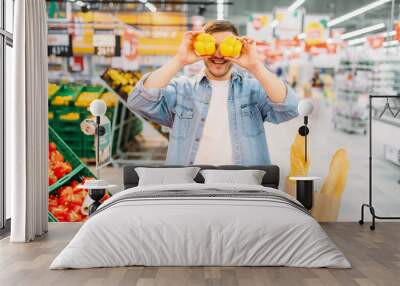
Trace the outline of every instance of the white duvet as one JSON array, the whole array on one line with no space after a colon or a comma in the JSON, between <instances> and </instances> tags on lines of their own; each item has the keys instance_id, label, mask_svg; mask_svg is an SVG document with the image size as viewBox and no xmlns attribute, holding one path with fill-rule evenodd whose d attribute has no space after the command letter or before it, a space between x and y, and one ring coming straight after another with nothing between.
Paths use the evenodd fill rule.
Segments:
<instances>
[{"instance_id":1,"label":"white duvet","mask_svg":"<svg viewBox=\"0 0 400 286\"><path fill-rule=\"evenodd\" d=\"M126 266L131 265L160 266L279 266L349 268L350 264L320 226L311 216L288 204L254 198L199 198L195 197L175 198L157 198L116 202L123 197L135 192L175 190L203 190L211 187L220 190L262 190L286 197L290 196L275 189L251 185L213 184L182 184L176 185L136 187L116 194L100 207L104 210L89 219L81 228L73 239L51 264L50 269L106 267Z\"/></svg>"}]
</instances>

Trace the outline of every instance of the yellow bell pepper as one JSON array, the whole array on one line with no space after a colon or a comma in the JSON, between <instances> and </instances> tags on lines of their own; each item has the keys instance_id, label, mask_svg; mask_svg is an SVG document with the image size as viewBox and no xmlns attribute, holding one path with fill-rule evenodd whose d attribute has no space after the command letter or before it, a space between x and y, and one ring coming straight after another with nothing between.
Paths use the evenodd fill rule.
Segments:
<instances>
[{"instance_id":1,"label":"yellow bell pepper","mask_svg":"<svg viewBox=\"0 0 400 286\"><path fill-rule=\"evenodd\" d=\"M58 85L53 83L49 83L48 86L48 97L50 97L55 94L55 93L59 88L59 86Z\"/></svg>"},{"instance_id":2,"label":"yellow bell pepper","mask_svg":"<svg viewBox=\"0 0 400 286\"><path fill-rule=\"evenodd\" d=\"M236 38L233 36L228 36L221 42L220 47L220 52L222 56L227 57L238 57L240 54L241 53L242 45L241 41Z\"/></svg>"},{"instance_id":3,"label":"yellow bell pepper","mask_svg":"<svg viewBox=\"0 0 400 286\"><path fill-rule=\"evenodd\" d=\"M60 116L60 120L71 121L75 121L80 119L80 115L79 113L72 112L70 113L65 114L61 115Z\"/></svg>"},{"instance_id":4,"label":"yellow bell pepper","mask_svg":"<svg viewBox=\"0 0 400 286\"><path fill-rule=\"evenodd\" d=\"M214 54L216 50L215 43L215 39L212 35L205 33L200 33L196 38L195 42L194 43L194 49L197 55L202 56L209 56L214 55Z\"/></svg>"},{"instance_id":5,"label":"yellow bell pepper","mask_svg":"<svg viewBox=\"0 0 400 286\"><path fill-rule=\"evenodd\" d=\"M107 107L115 107L118 102L118 97L112 93L111 92L108 92L104 93L101 99L106 103Z\"/></svg>"},{"instance_id":6,"label":"yellow bell pepper","mask_svg":"<svg viewBox=\"0 0 400 286\"><path fill-rule=\"evenodd\" d=\"M99 97L99 93L95 92L82 92L75 103L75 106L80 107L89 107L89 106L93 100L97 99Z\"/></svg>"}]
</instances>

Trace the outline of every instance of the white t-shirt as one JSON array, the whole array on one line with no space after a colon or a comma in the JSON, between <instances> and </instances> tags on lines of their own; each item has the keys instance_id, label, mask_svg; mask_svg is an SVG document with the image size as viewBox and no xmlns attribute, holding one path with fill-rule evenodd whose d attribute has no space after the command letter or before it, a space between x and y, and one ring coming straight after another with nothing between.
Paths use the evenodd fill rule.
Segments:
<instances>
[{"instance_id":1,"label":"white t-shirt","mask_svg":"<svg viewBox=\"0 0 400 286\"><path fill-rule=\"evenodd\" d=\"M228 111L228 97L230 80L222 81L212 81L210 80L212 91L211 99L209 104L209 108L198 150L194 163L195 164L208 164L213 165L234 164L233 160Z\"/></svg>"}]
</instances>

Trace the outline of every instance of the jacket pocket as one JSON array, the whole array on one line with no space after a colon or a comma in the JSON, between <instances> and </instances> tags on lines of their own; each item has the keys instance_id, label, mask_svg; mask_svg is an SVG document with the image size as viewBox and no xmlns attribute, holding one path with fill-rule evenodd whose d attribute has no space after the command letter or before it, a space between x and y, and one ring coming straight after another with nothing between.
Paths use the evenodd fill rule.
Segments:
<instances>
[{"instance_id":1,"label":"jacket pocket","mask_svg":"<svg viewBox=\"0 0 400 286\"><path fill-rule=\"evenodd\" d=\"M256 103L250 103L248 104L243 104L240 106L240 110L242 123L242 127L244 131L244 135L247 136L256 136L264 132L263 121L259 110L257 107Z\"/></svg>"},{"instance_id":2,"label":"jacket pocket","mask_svg":"<svg viewBox=\"0 0 400 286\"><path fill-rule=\"evenodd\" d=\"M175 109L175 117L173 126L171 134L171 136L177 139L182 138L186 138L190 131L194 113L192 108L189 108L182 105L177 105Z\"/></svg>"}]
</instances>

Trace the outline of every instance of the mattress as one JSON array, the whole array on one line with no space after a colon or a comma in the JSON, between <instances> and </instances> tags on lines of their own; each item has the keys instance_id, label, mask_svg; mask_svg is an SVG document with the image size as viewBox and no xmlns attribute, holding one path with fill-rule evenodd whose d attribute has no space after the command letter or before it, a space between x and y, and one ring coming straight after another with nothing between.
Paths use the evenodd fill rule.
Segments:
<instances>
[{"instance_id":1,"label":"mattress","mask_svg":"<svg viewBox=\"0 0 400 286\"><path fill-rule=\"evenodd\" d=\"M350 263L303 206L297 201L283 192L276 189L261 186L230 184L202 184L194 183L157 186L144 186L132 188L119 193L107 200L84 224L72 240L50 265L50 269L112 267L140 265L149 266L277 266L351 268Z\"/></svg>"}]
</instances>

